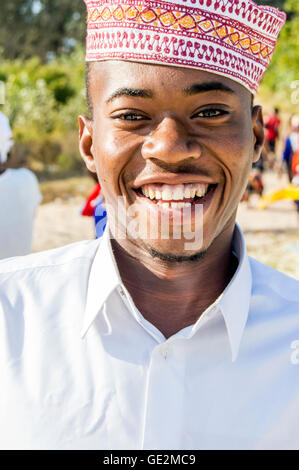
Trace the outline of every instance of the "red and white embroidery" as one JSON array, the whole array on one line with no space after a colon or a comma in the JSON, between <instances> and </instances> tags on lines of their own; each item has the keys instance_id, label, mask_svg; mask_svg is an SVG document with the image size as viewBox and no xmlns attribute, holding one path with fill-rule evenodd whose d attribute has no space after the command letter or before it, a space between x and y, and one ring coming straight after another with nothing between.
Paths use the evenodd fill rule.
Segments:
<instances>
[{"instance_id":1,"label":"red and white embroidery","mask_svg":"<svg viewBox=\"0 0 299 470\"><path fill-rule=\"evenodd\" d=\"M237 81L254 93L257 89L260 81L271 60L279 33L286 19L285 14L271 7L256 5L252 0L183 0L169 1L123 0L117 4L115 0L97 1L85 0L88 13L87 48L86 61L116 59L165 64L202 69L226 76Z\"/></svg>"}]
</instances>

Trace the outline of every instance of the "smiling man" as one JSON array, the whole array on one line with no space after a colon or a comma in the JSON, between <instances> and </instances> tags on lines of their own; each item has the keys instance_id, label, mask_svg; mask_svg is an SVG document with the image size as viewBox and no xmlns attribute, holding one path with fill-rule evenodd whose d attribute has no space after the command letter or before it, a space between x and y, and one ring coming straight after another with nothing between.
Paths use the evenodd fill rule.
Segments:
<instances>
[{"instance_id":1,"label":"smiling man","mask_svg":"<svg viewBox=\"0 0 299 470\"><path fill-rule=\"evenodd\" d=\"M121 277L139 311L167 337L194 323L205 309L214 302L228 284L238 264L231 247L238 204L245 190L252 162L258 160L263 142L263 128L261 107L252 107L252 95L245 87L229 79L202 70L120 61L93 62L88 68L88 82L92 119L80 116L80 146L82 155L89 169L98 173L102 185L108 212L108 220L112 220L119 212L117 205L123 203L127 209L134 205L134 218L139 227L145 227L144 237L131 237L126 218L118 218L112 243ZM200 233L198 246L186 249L192 234ZM177 238L173 237L175 226L179 225ZM165 225L170 235L162 237ZM197 217L196 208L202 208Z\"/></svg>"},{"instance_id":2,"label":"smiling man","mask_svg":"<svg viewBox=\"0 0 299 470\"><path fill-rule=\"evenodd\" d=\"M271 7L259 7L251 1L227 0L180 0L175 2L127 1L116 3L88 0L87 79L90 115L79 117L81 154L89 170L97 173L105 199L108 224L102 240L81 242L57 249L0 263L1 363L0 442L2 448L53 449L299 449L299 383L297 349L299 337L299 305L298 282L248 257L241 230L235 223L237 207L245 189L252 163L259 158L264 139L262 109L253 105L253 96L273 53L276 40L286 16Z\"/></svg>"}]
</instances>

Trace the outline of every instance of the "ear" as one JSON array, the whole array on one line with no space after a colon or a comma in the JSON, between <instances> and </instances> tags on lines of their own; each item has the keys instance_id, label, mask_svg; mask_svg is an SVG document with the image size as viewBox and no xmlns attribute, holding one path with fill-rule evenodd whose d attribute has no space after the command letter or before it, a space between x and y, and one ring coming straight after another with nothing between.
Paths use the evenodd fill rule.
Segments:
<instances>
[{"instance_id":1,"label":"ear","mask_svg":"<svg viewBox=\"0 0 299 470\"><path fill-rule=\"evenodd\" d=\"M89 171L96 174L96 170L95 159L93 153L93 144L92 139L93 127L92 122L87 116L80 115L78 116L79 130L79 148L81 156L85 163Z\"/></svg>"},{"instance_id":2,"label":"ear","mask_svg":"<svg viewBox=\"0 0 299 470\"><path fill-rule=\"evenodd\" d=\"M261 106L258 105L253 107L252 112L252 124L254 139L254 145L253 162L257 162L259 159L261 155L264 144L265 139L264 128L263 111Z\"/></svg>"}]
</instances>

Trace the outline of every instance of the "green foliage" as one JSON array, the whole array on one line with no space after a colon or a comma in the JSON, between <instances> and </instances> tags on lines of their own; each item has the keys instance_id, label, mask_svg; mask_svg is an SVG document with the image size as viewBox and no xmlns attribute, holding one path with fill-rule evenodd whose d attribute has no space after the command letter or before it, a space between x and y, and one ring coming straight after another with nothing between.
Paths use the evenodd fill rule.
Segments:
<instances>
[{"instance_id":1,"label":"green foliage","mask_svg":"<svg viewBox=\"0 0 299 470\"><path fill-rule=\"evenodd\" d=\"M22 147L27 158L39 161L46 165L55 165L64 169L78 165L77 118L78 113L86 113L84 73L84 52L82 48L78 48L71 54L62 56L55 61L45 64L37 56L27 60L2 61L0 65L0 76L5 85L5 103L2 110L9 118L13 129L14 139L17 143L16 151L19 155L18 160L23 162Z\"/></svg>"},{"instance_id":2,"label":"green foliage","mask_svg":"<svg viewBox=\"0 0 299 470\"><path fill-rule=\"evenodd\" d=\"M75 116L68 117L69 112L73 112L75 108L85 111L84 63L84 55L82 50L77 50L66 58L62 58L48 64L42 64L39 58L35 57L27 60L4 61L0 66L0 75L4 78L6 93L6 103L3 109L8 115L14 128L15 134L18 140L38 139L50 134L62 134L72 129L74 124Z\"/></svg>"},{"instance_id":3,"label":"green foliage","mask_svg":"<svg viewBox=\"0 0 299 470\"><path fill-rule=\"evenodd\" d=\"M284 6L285 10L288 12L295 13L299 13L299 5L298 0L286 0Z\"/></svg>"},{"instance_id":4,"label":"green foliage","mask_svg":"<svg viewBox=\"0 0 299 470\"><path fill-rule=\"evenodd\" d=\"M37 55L43 60L46 60L50 53L56 56L72 50L75 44L83 45L85 34L85 25L86 9L83 0L8 0L1 2L0 25L0 48L2 48L4 57L10 59L15 59L20 57L27 58Z\"/></svg>"},{"instance_id":5,"label":"green foliage","mask_svg":"<svg viewBox=\"0 0 299 470\"><path fill-rule=\"evenodd\" d=\"M267 5L272 6L281 10L282 10L284 6L285 0L256 0L255 2L260 5Z\"/></svg>"},{"instance_id":6,"label":"green foliage","mask_svg":"<svg viewBox=\"0 0 299 470\"><path fill-rule=\"evenodd\" d=\"M298 0L287 0L284 4L284 10L291 14L280 35L275 53L268 71L265 76L263 82L263 86L271 91L280 95L282 101L284 101L290 105L291 86L292 82L299 80L299 38L298 34L299 28L299 5Z\"/></svg>"}]
</instances>

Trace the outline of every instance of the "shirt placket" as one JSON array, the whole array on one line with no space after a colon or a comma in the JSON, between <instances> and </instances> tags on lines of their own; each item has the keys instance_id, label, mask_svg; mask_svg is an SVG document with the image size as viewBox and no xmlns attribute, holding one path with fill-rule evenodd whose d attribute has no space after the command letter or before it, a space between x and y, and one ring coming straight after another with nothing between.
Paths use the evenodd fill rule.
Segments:
<instances>
[{"instance_id":1,"label":"shirt placket","mask_svg":"<svg viewBox=\"0 0 299 470\"><path fill-rule=\"evenodd\" d=\"M144 410L144 420L142 446L143 449L178 449L182 444L182 437L184 406L184 388L185 362L178 349L178 342L183 340L170 340L158 345L153 349L148 370Z\"/></svg>"}]
</instances>

